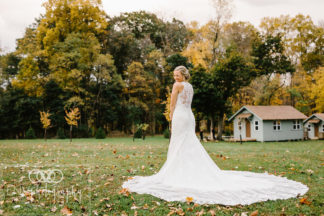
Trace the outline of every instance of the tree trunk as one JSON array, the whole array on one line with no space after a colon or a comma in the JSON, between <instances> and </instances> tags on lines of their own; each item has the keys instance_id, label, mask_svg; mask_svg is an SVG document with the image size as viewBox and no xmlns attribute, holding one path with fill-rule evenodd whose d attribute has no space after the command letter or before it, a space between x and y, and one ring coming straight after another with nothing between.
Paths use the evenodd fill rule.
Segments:
<instances>
[{"instance_id":1,"label":"tree trunk","mask_svg":"<svg viewBox=\"0 0 324 216\"><path fill-rule=\"evenodd\" d=\"M70 144L72 141L72 125L70 125Z\"/></svg>"},{"instance_id":2,"label":"tree trunk","mask_svg":"<svg viewBox=\"0 0 324 216\"><path fill-rule=\"evenodd\" d=\"M45 136L45 141L47 141L46 132L47 130L45 128L44 138Z\"/></svg>"},{"instance_id":3,"label":"tree trunk","mask_svg":"<svg viewBox=\"0 0 324 216\"><path fill-rule=\"evenodd\" d=\"M156 131L155 129L156 127L155 111L155 109L154 104L151 111L151 115L150 113L151 117L151 135L155 135Z\"/></svg>"},{"instance_id":4,"label":"tree trunk","mask_svg":"<svg viewBox=\"0 0 324 216\"><path fill-rule=\"evenodd\" d=\"M214 128L214 121L212 115L210 118L210 134L211 140L214 140L213 132Z\"/></svg>"},{"instance_id":5,"label":"tree trunk","mask_svg":"<svg viewBox=\"0 0 324 216\"><path fill-rule=\"evenodd\" d=\"M218 119L218 129L217 136L217 140L222 140L223 127L224 119L224 114L225 113L221 112Z\"/></svg>"},{"instance_id":6,"label":"tree trunk","mask_svg":"<svg viewBox=\"0 0 324 216\"><path fill-rule=\"evenodd\" d=\"M152 130L152 135L155 135L156 133L156 120L154 112L153 115L152 126L153 132Z\"/></svg>"}]
</instances>

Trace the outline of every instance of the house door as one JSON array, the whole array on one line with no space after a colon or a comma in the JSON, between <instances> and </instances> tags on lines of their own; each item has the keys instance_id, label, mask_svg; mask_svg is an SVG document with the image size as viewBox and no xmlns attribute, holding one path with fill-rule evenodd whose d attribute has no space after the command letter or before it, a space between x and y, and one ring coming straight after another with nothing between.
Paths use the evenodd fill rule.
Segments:
<instances>
[{"instance_id":1,"label":"house door","mask_svg":"<svg viewBox=\"0 0 324 216\"><path fill-rule=\"evenodd\" d=\"M319 137L318 136L319 127L318 124L314 124L314 131L315 137Z\"/></svg>"},{"instance_id":2,"label":"house door","mask_svg":"<svg viewBox=\"0 0 324 216\"><path fill-rule=\"evenodd\" d=\"M250 121L246 119L245 121L246 123L246 137L251 137L251 130Z\"/></svg>"}]
</instances>

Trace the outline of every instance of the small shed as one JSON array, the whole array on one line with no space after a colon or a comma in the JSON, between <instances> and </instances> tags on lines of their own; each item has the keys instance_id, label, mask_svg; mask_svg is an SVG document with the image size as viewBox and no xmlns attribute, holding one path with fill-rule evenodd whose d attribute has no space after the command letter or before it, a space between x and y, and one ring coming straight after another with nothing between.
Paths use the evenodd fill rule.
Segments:
<instances>
[{"instance_id":1,"label":"small shed","mask_svg":"<svg viewBox=\"0 0 324 216\"><path fill-rule=\"evenodd\" d=\"M306 128L307 132L307 137L310 139L324 139L324 113L316 113L312 115L304 121L304 127Z\"/></svg>"},{"instance_id":2,"label":"small shed","mask_svg":"<svg viewBox=\"0 0 324 216\"><path fill-rule=\"evenodd\" d=\"M233 120L234 124L234 140L240 140L240 135L243 141L244 140L270 141L297 140L301 140L304 138L303 127L303 121L308 117L293 107L284 105L262 106L251 106L247 105L239 109L234 115L229 118L229 122Z\"/></svg>"}]
</instances>

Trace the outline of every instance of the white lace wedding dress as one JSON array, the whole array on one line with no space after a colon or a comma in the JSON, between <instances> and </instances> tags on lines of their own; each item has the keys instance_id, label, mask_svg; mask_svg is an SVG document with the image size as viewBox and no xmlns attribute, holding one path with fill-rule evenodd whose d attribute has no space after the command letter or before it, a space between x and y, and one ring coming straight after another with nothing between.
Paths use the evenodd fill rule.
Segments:
<instances>
[{"instance_id":1,"label":"white lace wedding dress","mask_svg":"<svg viewBox=\"0 0 324 216\"><path fill-rule=\"evenodd\" d=\"M271 200L282 199L286 199L305 194L309 189L305 184L267 173L259 173L244 171L221 170L210 157L200 142L195 133L195 119L191 109L191 103L193 95L193 89L191 84L187 82L181 82L184 86L183 91L178 96L172 120L172 131L167 155L167 159L160 170L156 174L149 176L134 176L123 183L122 187L127 189L131 192L136 192L140 194L150 194L168 201L186 201L186 197L192 197L194 202L200 204L246 205L257 202Z\"/></svg>"}]
</instances>

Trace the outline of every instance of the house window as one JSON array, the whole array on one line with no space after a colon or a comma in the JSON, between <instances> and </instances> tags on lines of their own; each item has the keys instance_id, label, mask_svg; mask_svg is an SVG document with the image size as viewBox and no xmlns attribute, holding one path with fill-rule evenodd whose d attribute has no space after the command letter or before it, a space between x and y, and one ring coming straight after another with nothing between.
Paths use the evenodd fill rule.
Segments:
<instances>
[{"instance_id":1,"label":"house window","mask_svg":"<svg viewBox=\"0 0 324 216\"><path fill-rule=\"evenodd\" d=\"M257 131L259 130L259 121L255 121L254 124L256 132Z\"/></svg>"},{"instance_id":2,"label":"house window","mask_svg":"<svg viewBox=\"0 0 324 216\"><path fill-rule=\"evenodd\" d=\"M242 123L240 119L238 122L238 129L241 130L242 128Z\"/></svg>"},{"instance_id":3,"label":"house window","mask_svg":"<svg viewBox=\"0 0 324 216\"><path fill-rule=\"evenodd\" d=\"M273 121L273 130L281 130L281 126L280 121Z\"/></svg>"},{"instance_id":4,"label":"house window","mask_svg":"<svg viewBox=\"0 0 324 216\"><path fill-rule=\"evenodd\" d=\"M311 131L311 124L308 124L307 130L310 131Z\"/></svg>"},{"instance_id":5,"label":"house window","mask_svg":"<svg viewBox=\"0 0 324 216\"><path fill-rule=\"evenodd\" d=\"M322 130L324 133L324 123L322 126Z\"/></svg>"},{"instance_id":6,"label":"house window","mask_svg":"<svg viewBox=\"0 0 324 216\"><path fill-rule=\"evenodd\" d=\"M294 120L293 123L293 129L295 130L299 130L301 128L300 121L301 120Z\"/></svg>"}]
</instances>

